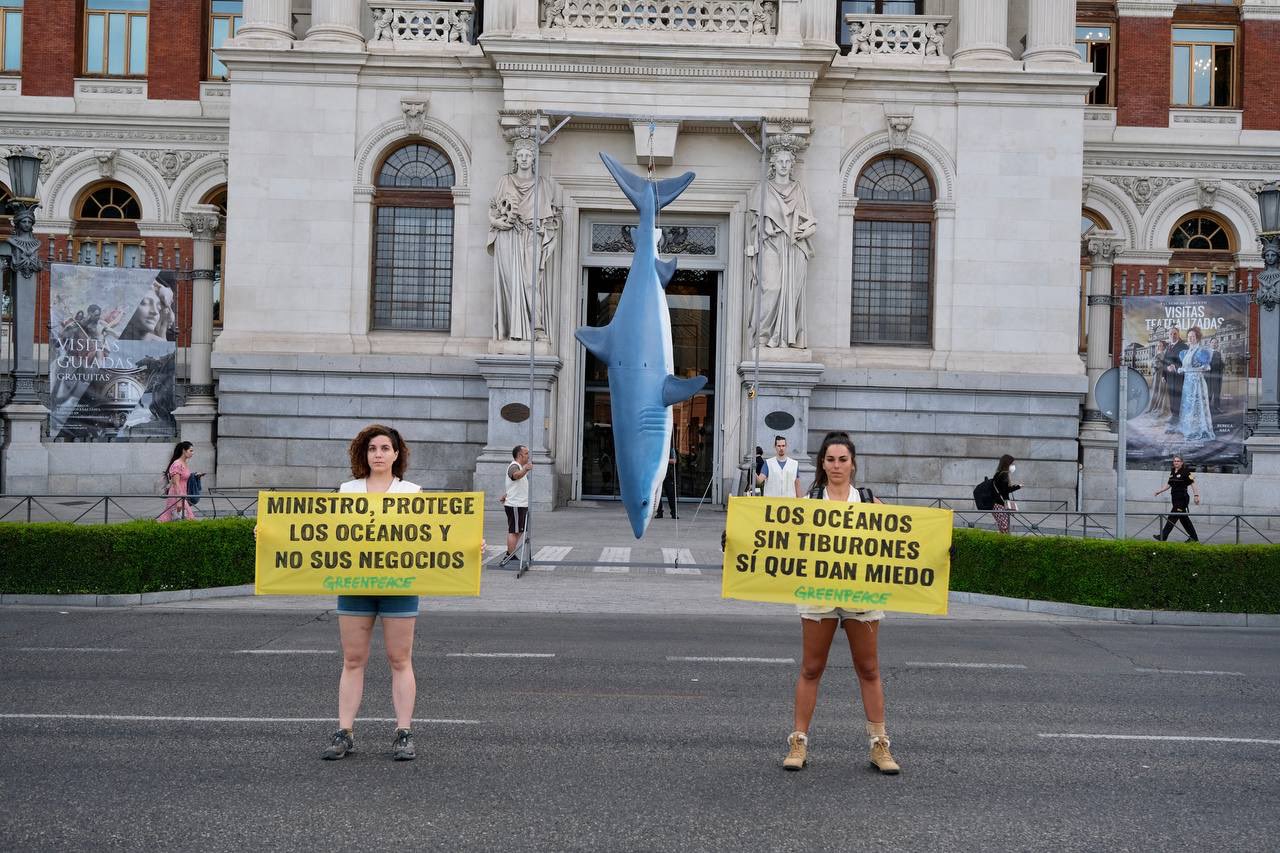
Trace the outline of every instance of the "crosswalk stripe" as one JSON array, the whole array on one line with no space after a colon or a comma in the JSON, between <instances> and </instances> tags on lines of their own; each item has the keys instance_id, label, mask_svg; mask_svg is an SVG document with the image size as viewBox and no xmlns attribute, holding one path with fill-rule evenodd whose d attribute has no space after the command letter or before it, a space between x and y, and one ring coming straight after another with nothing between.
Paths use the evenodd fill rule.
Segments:
<instances>
[{"instance_id":1,"label":"crosswalk stripe","mask_svg":"<svg viewBox=\"0 0 1280 853\"><path fill-rule=\"evenodd\" d=\"M627 563L630 559L631 547L605 547L602 552L599 559L603 564L620 563ZM621 574L630 572L630 568L625 565L598 565L593 568L593 572Z\"/></svg>"},{"instance_id":2,"label":"crosswalk stripe","mask_svg":"<svg viewBox=\"0 0 1280 853\"><path fill-rule=\"evenodd\" d=\"M547 545L538 549L533 558L535 562L540 562L559 561L565 559L574 546Z\"/></svg>"},{"instance_id":3,"label":"crosswalk stripe","mask_svg":"<svg viewBox=\"0 0 1280 853\"><path fill-rule=\"evenodd\" d=\"M690 549L684 548L662 548L664 563L668 564L664 572L669 575L701 575L701 570L684 568L680 564L688 565L694 563L694 559Z\"/></svg>"}]
</instances>

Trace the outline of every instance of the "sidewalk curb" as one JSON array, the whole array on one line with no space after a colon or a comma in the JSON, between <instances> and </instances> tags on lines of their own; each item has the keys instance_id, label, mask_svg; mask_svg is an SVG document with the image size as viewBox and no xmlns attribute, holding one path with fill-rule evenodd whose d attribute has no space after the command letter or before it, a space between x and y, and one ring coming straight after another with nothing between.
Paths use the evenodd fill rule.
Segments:
<instances>
[{"instance_id":1,"label":"sidewalk curb","mask_svg":"<svg viewBox=\"0 0 1280 853\"><path fill-rule=\"evenodd\" d=\"M949 603L985 606L997 609L1075 617L1100 622L1116 622L1124 624L1206 627L1280 628L1280 614L1223 613L1184 611L1140 610L1091 606L958 591L950 591ZM0 594L0 605L46 605L84 607L126 607L220 598L251 596L254 592L254 584L134 594L80 594L60 595Z\"/></svg>"}]
</instances>

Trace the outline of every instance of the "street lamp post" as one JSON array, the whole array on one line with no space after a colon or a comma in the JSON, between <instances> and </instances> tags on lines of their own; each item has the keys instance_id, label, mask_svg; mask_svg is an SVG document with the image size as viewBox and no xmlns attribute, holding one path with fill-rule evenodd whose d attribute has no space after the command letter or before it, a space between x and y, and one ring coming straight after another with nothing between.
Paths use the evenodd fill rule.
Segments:
<instances>
[{"instance_id":1,"label":"street lamp post","mask_svg":"<svg viewBox=\"0 0 1280 853\"><path fill-rule=\"evenodd\" d=\"M13 233L0 247L0 265L14 271L16 283L13 299L16 350L14 364L14 382L13 395L9 402L16 404L39 404L36 392L36 362L34 351L36 276L43 267L39 254L40 242L34 235L35 211L39 203L36 196L41 159L28 149L7 157L13 197L5 203L13 219Z\"/></svg>"},{"instance_id":2,"label":"street lamp post","mask_svg":"<svg viewBox=\"0 0 1280 853\"><path fill-rule=\"evenodd\" d=\"M1255 435L1280 436L1280 183L1257 192L1262 228L1259 238L1265 267L1258 277L1259 285L1254 298L1260 308L1259 312L1261 361L1261 390Z\"/></svg>"}]
</instances>

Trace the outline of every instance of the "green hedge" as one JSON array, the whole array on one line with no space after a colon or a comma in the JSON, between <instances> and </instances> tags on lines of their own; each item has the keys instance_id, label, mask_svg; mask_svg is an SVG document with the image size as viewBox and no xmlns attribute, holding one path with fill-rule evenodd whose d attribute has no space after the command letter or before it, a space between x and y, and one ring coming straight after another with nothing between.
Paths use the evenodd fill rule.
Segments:
<instances>
[{"instance_id":1,"label":"green hedge","mask_svg":"<svg viewBox=\"0 0 1280 853\"><path fill-rule=\"evenodd\" d=\"M1187 611L1280 613L1280 546L1244 545L1208 546L1168 543L1009 536L978 530L955 530L956 555L951 573L952 590L1108 607ZM236 585L254 582L252 519L217 519L186 523L134 522L116 525L93 525L0 523L0 592L47 594L75 593L116 594Z\"/></svg>"},{"instance_id":2,"label":"green hedge","mask_svg":"<svg viewBox=\"0 0 1280 853\"><path fill-rule=\"evenodd\" d=\"M956 529L954 539L956 550L951 577L952 590L1097 606L1152 610L1266 613L1280 613L1280 545L1214 545L1083 539L1060 537L1021 537L969 529Z\"/></svg>"},{"instance_id":3,"label":"green hedge","mask_svg":"<svg viewBox=\"0 0 1280 853\"><path fill-rule=\"evenodd\" d=\"M164 523L141 521L110 525L77 525L65 523L0 523L0 592L36 594L121 594L248 584L254 581L253 519L213 519L201 521Z\"/></svg>"}]
</instances>

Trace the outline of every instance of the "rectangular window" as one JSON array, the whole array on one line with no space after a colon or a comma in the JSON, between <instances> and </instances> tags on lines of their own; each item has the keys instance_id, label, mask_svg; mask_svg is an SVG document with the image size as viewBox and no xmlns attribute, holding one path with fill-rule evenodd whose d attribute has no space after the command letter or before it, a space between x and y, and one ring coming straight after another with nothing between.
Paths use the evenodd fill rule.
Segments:
<instances>
[{"instance_id":1,"label":"rectangular window","mask_svg":"<svg viewBox=\"0 0 1280 853\"><path fill-rule=\"evenodd\" d=\"M452 208L380 206L376 208L374 233L375 255L373 282L373 328L395 330L450 331L452 287L452 250L454 221Z\"/></svg>"},{"instance_id":2,"label":"rectangular window","mask_svg":"<svg viewBox=\"0 0 1280 853\"><path fill-rule=\"evenodd\" d=\"M837 14L837 40L842 54L848 54L851 49L851 38L846 20L846 15L853 14L899 15L908 16L924 14L924 0L837 0L836 6Z\"/></svg>"},{"instance_id":3,"label":"rectangular window","mask_svg":"<svg viewBox=\"0 0 1280 853\"><path fill-rule=\"evenodd\" d=\"M930 283L932 222L855 220L853 275L851 343L877 345L928 345L931 340Z\"/></svg>"},{"instance_id":4,"label":"rectangular window","mask_svg":"<svg viewBox=\"0 0 1280 853\"><path fill-rule=\"evenodd\" d=\"M0 0L0 73L18 73L21 69L22 30L23 18L23 0Z\"/></svg>"},{"instance_id":5,"label":"rectangular window","mask_svg":"<svg viewBox=\"0 0 1280 853\"><path fill-rule=\"evenodd\" d=\"M1113 55L1112 44L1112 29L1110 25L1082 24L1076 27L1076 48L1082 60L1095 72L1104 75L1095 88L1086 98L1086 103L1100 105L1112 105L1112 69L1111 64Z\"/></svg>"},{"instance_id":6,"label":"rectangular window","mask_svg":"<svg viewBox=\"0 0 1280 853\"><path fill-rule=\"evenodd\" d=\"M84 74L94 76L144 76L147 70L149 0L85 0L85 23Z\"/></svg>"},{"instance_id":7,"label":"rectangular window","mask_svg":"<svg viewBox=\"0 0 1280 853\"><path fill-rule=\"evenodd\" d=\"M1211 28L1173 27L1171 98L1173 106L1196 107L1229 107L1234 105L1235 51L1236 30L1232 28Z\"/></svg>"},{"instance_id":8,"label":"rectangular window","mask_svg":"<svg viewBox=\"0 0 1280 853\"><path fill-rule=\"evenodd\" d=\"M227 79L228 69L212 52L220 47L229 39L234 37L242 22L243 12L243 0L213 0L211 7L209 67L209 78L214 79Z\"/></svg>"}]
</instances>

